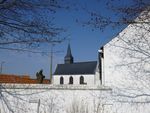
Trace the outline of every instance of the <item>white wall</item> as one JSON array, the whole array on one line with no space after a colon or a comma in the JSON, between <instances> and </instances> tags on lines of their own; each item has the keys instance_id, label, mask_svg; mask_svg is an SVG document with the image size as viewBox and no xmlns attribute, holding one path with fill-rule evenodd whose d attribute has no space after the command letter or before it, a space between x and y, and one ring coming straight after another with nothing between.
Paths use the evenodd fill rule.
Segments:
<instances>
[{"instance_id":1,"label":"white wall","mask_svg":"<svg viewBox=\"0 0 150 113\"><path fill-rule=\"evenodd\" d=\"M69 84L69 78L72 76L73 77L73 81L74 83L72 84L76 85L79 85L80 83L80 77L83 76L84 78L84 83L87 83L87 85L94 85L95 83L95 75L62 75L63 76L58 75L54 75L53 78L53 84L60 84L60 77L63 77L64 79L64 84Z\"/></svg>"},{"instance_id":2,"label":"white wall","mask_svg":"<svg viewBox=\"0 0 150 113\"><path fill-rule=\"evenodd\" d=\"M111 89L104 87L99 87L91 86L93 87L87 86L81 86L57 85L59 86L54 85L50 85L26 84L1 84L0 91L0 109L1 113L37 113L37 108L40 108L39 109L39 113L73 113L73 110L80 111L75 113L87 113L86 111L88 111L88 113L96 113L96 112L101 113L103 109L102 110L102 105L108 105L112 104L110 102L105 100L105 99L110 97L111 91ZM38 103L40 99L39 107L38 107Z\"/></svg>"},{"instance_id":3,"label":"white wall","mask_svg":"<svg viewBox=\"0 0 150 113\"><path fill-rule=\"evenodd\" d=\"M128 99L125 99L124 97L124 102L117 102L115 101L115 97L111 89L107 87L101 86L85 86L79 85L75 86L65 85L57 85L27 84L1 84L0 87L0 109L1 113L37 113L37 109L39 109L39 113L150 113L150 109L149 108L150 104L148 102L147 104L143 103L132 103L125 102Z\"/></svg>"},{"instance_id":4,"label":"white wall","mask_svg":"<svg viewBox=\"0 0 150 113\"><path fill-rule=\"evenodd\" d=\"M143 23L137 24L139 23L131 25L130 25L121 32L109 42L105 45L104 46L104 60L103 65L104 69L103 73L104 79L105 77L104 82L106 86L116 86L114 87L123 86L129 86L127 85L133 86L133 83L135 83L140 86L143 85L136 82L141 80L141 77L146 83L150 81L150 79L149 78L145 78L145 76L149 76L150 74L149 68L150 68L150 42L150 31L149 33L150 25L148 24ZM143 20L141 16L134 21L144 21L144 19ZM141 15L144 14L144 15L147 13L141 13ZM150 20L148 17L149 20L145 20L146 22ZM146 85L146 84L142 84L144 85ZM150 13L148 13L149 14L150 16Z\"/></svg>"},{"instance_id":5,"label":"white wall","mask_svg":"<svg viewBox=\"0 0 150 113\"><path fill-rule=\"evenodd\" d=\"M142 23L144 24L138 24L130 25L120 33L108 43L104 46L104 50L103 69L103 85L107 86L112 88L113 107L115 110L116 108L115 113L149 113L150 109L147 107L150 106L150 70L149 72L150 66L150 35L149 28L150 28L149 24L146 24Z\"/></svg>"},{"instance_id":6,"label":"white wall","mask_svg":"<svg viewBox=\"0 0 150 113\"><path fill-rule=\"evenodd\" d=\"M148 72L148 68L150 67L150 61L149 63L150 57L149 59L150 51L150 45L149 47L150 41L150 32L133 25L129 25L128 27L121 32L118 36L113 39L108 43L104 46L104 61L103 68L104 66L104 71L103 75L105 79L104 81L106 86L116 86L114 87L123 86L133 86L133 83L135 83L139 85L143 85L138 83L138 79L140 82L141 78L145 80L148 78L144 79L144 75L146 76L150 74L150 72ZM129 42L133 42L134 43L129 43ZM146 27L146 26L147 25L143 26ZM139 79L137 78L138 76L139 78ZM149 78L148 81L150 80Z\"/></svg>"}]
</instances>

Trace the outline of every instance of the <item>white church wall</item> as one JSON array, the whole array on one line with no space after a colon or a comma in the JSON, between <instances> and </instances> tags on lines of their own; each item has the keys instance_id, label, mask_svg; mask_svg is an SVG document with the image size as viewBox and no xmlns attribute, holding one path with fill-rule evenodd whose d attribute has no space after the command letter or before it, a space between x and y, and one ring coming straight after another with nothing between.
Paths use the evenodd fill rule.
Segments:
<instances>
[{"instance_id":1,"label":"white church wall","mask_svg":"<svg viewBox=\"0 0 150 113\"><path fill-rule=\"evenodd\" d=\"M64 79L64 84L69 84L69 78L72 76L73 78L73 84L75 85L79 85L80 83L80 77L83 76L84 78L84 83L87 83L84 85L88 84L86 85L94 85L95 83L95 75L91 75L93 74L89 75L62 75L63 76L58 75L54 75L53 78L53 84L58 84L56 85L60 84L60 77L63 77Z\"/></svg>"}]
</instances>

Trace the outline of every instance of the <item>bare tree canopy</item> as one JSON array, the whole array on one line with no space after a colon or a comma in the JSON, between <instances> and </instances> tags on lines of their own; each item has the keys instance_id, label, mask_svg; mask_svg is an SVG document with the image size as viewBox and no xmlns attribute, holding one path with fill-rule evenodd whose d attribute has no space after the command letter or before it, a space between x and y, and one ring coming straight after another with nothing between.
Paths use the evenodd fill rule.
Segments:
<instances>
[{"instance_id":1,"label":"bare tree canopy","mask_svg":"<svg viewBox=\"0 0 150 113\"><path fill-rule=\"evenodd\" d=\"M144 20L149 18L149 16L145 16L145 18L143 18L139 21L135 21L134 19L142 12L145 11L149 12L150 10L150 1L148 0L131 0L127 1L121 0L107 0L106 3L106 8L114 15L107 15L105 14L101 11L92 11L87 9L90 17L88 21L87 19L85 23L84 21L84 25L89 26L93 28L97 28L101 30L104 30L106 28L112 26L110 27L116 28L114 27L119 27L124 25L140 23L145 23L149 24L148 20L147 22L143 21ZM97 1L100 5L102 1L100 0Z\"/></svg>"},{"instance_id":2,"label":"bare tree canopy","mask_svg":"<svg viewBox=\"0 0 150 113\"><path fill-rule=\"evenodd\" d=\"M22 47L24 46L29 47L33 45L39 46L42 43L60 42L64 39L58 38L59 34L65 30L59 27L58 27L53 24L53 19L54 19L52 15L56 12L57 9L64 8L68 8L59 3L62 1L56 0L0 0L0 48L14 46L18 45Z\"/></svg>"}]
</instances>

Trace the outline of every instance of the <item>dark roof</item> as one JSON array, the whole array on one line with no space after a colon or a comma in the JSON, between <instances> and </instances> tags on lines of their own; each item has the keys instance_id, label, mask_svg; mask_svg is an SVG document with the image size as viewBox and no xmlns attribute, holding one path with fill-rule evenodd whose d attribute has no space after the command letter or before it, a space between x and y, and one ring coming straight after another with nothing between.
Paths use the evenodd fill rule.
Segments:
<instances>
[{"instance_id":1,"label":"dark roof","mask_svg":"<svg viewBox=\"0 0 150 113\"><path fill-rule=\"evenodd\" d=\"M54 73L54 75L69 75L72 74L70 75L85 74L95 74L96 67L97 65L97 61L91 61L89 62L79 62L71 64L58 64L56 69Z\"/></svg>"},{"instance_id":2,"label":"dark roof","mask_svg":"<svg viewBox=\"0 0 150 113\"><path fill-rule=\"evenodd\" d=\"M65 57L73 57L71 52L71 48L69 43L68 46L67 53Z\"/></svg>"},{"instance_id":3,"label":"dark roof","mask_svg":"<svg viewBox=\"0 0 150 113\"><path fill-rule=\"evenodd\" d=\"M72 64L73 62L73 56L72 56L70 44L68 44L68 46L67 53L64 60L65 62L65 64Z\"/></svg>"}]
</instances>

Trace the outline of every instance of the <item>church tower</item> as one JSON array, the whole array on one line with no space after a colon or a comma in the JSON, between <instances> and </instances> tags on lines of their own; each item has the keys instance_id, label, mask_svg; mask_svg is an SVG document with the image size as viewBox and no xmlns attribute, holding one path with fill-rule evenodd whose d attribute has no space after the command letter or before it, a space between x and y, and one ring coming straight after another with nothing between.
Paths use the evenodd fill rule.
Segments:
<instances>
[{"instance_id":1,"label":"church tower","mask_svg":"<svg viewBox=\"0 0 150 113\"><path fill-rule=\"evenodd\" d=\"M72 64L73 62L73 57L71 53L71 48L69 43L68 46L67 53L64 59L65 64Z\"/></svg>"}]
</instances>

